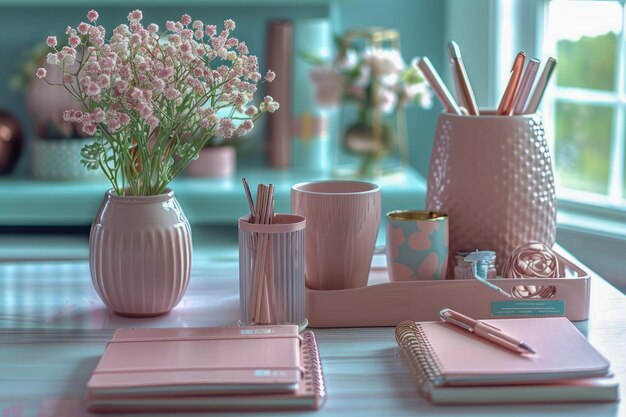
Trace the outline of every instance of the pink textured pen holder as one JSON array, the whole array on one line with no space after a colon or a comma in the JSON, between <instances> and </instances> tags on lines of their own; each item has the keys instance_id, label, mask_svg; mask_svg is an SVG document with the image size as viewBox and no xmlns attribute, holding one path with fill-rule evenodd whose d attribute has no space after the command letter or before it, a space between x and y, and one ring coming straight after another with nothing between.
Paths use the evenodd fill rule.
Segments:
<instances>
[{"instance_id":1,"label":"pink textured pen holder","mask_svg":"<svg viewBox=\"0 0 626 417\"><path fill-rule=\"evenodd\" d=\"M509 255L518 245L533 240L541 242L550 247L554 245L556 234L556 201L553 170L542 119L539 115L497 116L481 110L481 116L462 116L446 113L439 115L430 165L426 203L427 210L447 213L449 217L449 250L448 277L453 277L454 253L475 249L496 251L496 266L498 273Z\"/></svg>"}]
</instances>

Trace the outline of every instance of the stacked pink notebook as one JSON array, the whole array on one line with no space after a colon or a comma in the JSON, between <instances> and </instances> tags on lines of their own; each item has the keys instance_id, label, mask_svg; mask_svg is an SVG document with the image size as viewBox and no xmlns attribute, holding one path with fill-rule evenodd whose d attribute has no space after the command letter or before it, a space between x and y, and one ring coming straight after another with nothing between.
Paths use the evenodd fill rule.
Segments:
<instances>
[{"instance_id":1,"label":"stacked pink notebook","mask_svg":"<svg viewBox=\"0 0 626 417\"><path fill-rule=\"evenodd\" d=\"M88 383L88 410L93 411L161 411L318 409L325 399L324 381L315 339L312 332L298 333L298 326L255 326L249 327L155 329L125 329L116 331Z\"/></svg>"},{"instance_id":2,"label":"stacked pink notebook","mask_svg":"<svg viewBox=\"0 0 626 417\"><path fill-rule=\"evenodd\" d=\"M396 339L416 378L419 391L428 399L435 403L450 404L532 402L589 401L616 401L619 397L619 383L609 374L609 363L565 317L552 318L533 318L488 320L484 321L528 343L538 351L534 354L518 354L444 322L402 322L396 329Z\"/></svg>"}]
</instances>

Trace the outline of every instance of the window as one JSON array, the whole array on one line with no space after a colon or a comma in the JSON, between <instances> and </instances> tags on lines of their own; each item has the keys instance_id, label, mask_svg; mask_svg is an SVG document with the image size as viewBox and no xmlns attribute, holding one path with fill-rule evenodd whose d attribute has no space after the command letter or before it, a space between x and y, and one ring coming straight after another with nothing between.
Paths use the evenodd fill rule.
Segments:
<instances>
[{"instance_id":1,"label":"window","mask_svg":"<svg viewBox=\"0 0 626 417\"><path fill-rule=\"evenodd\" d=\"M546 26L544 41L544 58L549 55L558 58L555 79L544 100L543 110L546 117L546 124L553 141L554 166L557 179L557 187L559 198L607 206L611 205L626 208L626 150L626 38L624 32L624 24L626 17L625 0L602 1L588 0L550 0L547 7Z\"/></svg>"}]
</instances>

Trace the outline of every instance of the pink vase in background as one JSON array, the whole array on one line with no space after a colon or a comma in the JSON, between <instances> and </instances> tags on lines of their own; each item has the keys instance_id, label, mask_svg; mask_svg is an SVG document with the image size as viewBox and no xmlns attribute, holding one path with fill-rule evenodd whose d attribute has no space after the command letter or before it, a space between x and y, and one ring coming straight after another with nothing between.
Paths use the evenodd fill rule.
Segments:
<instances>
[{"instance_id":1,"label":"pink vase in background","mask_svg":"<svg viewBox=\"0 0 626 417\"><path fill-rule=\"evenodd\" d=\"M358 181L320 181L296 184L292 187L291 198L292 212L305 217L307 226L306 239L305 281L308 288L322 290L333 290L363 287L367 285L369 273L381 217L381 191L379 185Z\"/></svg>"},{"instance_id":2,"label":"pink vase in background","mask_svg":"<svg viewBox=\"0 0 626 417\"><path fill-rule=\"evenodd\" d=\"M166 313L176 306L182 298L189 282L192 260L192 246L190 226L171 190L167 189L163 194L152 196L116 196L111 190L106 193L104 201L98 212L91 228L89 249L91 274L94 285L103 302L112 310L120 315L139 317L155 316Z\"/></svg>"},{"instance_id":3,"label":"pink vase in background","mask_svg":"<svg viewBox=\"0 0 626 417\"><path fill-rule=\"evenodd\" d=\"M80 111L84 110L82 104L73 97L68 91L63 88L58 88L58 85L49 85L46 81L33 77L26 90L26 104L30 118L33 124L33 128L37 137L44 138L48 136L48 131L50 126L54 126L63 137L73 137L75 131L79 134L83 134L82 127L76 123L74 128L72 123L64 121L62 115L65 110L76 110ZM63 75L58 66L49 64L44 62L42 65L47 71L46 80L51 83L58 84L63 84ZM77 64L71 70L78 70ZM77 84L72 84L74 88L78 88Z\"/></svg>"},{"instance_id":4,"label":"pink vase in background","mask_svg":"<svg viewBox=\"0 0 626 417\"><path fill-rule=\"evenodd\" d=\"M216 146L201 149L196 160L192 160L189 164L186 169L187 174L192 177L219 178L224 178L232 176L235 172L236 168L236 151L234 147L230 146Z\"/></svg>"},{"instance_id":5,"label":"pink vase in background","mask_svg":"<svg viewBox=\"0 0 626 417\"><path fill-rule=\"evenodd\" d=\"M449 218L449 260L448 277L453 278L454 256L457 251L465 251L478 249L496 251L496 264L498 272L509 255L518 245L532 240L539 241L550 247L554 244L556 235L556 201L554 179L550 154L542 120L539 115L497 116L481 111L481 116L460 116L444 113L439 116L430 165L426 205L427 210L445 213Z\"/></svg>"}]
</instances>

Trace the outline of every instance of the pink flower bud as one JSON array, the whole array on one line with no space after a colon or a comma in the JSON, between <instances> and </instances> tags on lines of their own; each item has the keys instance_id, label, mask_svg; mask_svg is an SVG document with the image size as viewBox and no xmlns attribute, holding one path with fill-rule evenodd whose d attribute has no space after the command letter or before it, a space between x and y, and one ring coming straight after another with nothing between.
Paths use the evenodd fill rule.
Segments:
<instances>
[{"instance_id":1,"label":"pink flower bud","mask_svg":"<svg viewBox=\"0 0 626 417\"><path fill-rule=\"evenodd\" d=\"M92 124L85 124L87 125L83 125L83 130L87 135L92 136L95 134L96 130L96 126Z\"/></svg>"},{"instance_id":2,"label":"pink flower bud","mask_svg":"<svg viewBox=\"0 0 626 417\"><path fill-rule=\"evenodd\" d=\"M100 94L101 90L97 83L91 83L87 88L86 94L90 96L94 96Z\"/></svg>"},{"instance_id":3,"label":"pink flower bud","mask_svg":"<svg viewBox=\"0 0 626 417\"><path fill-rule=\"evenodd\" d=\"M167 30L172 32L175 31L175 23L172 21L167 21L166 24L166 28Z\"/></svg>"},{"instance_id":4,"label":"pink flower bud","mask_svg":"<svg viewBox=\"0 0 626 417\"><path fill-rule=\"evenodd\" d=\"M87 17L90 22L96 22L99 16L98 12L92 9L87 13Z\"/></svg>"},{"instance_id":5,"label":"pink flower bud","mask_svg":"<svg viewBox=\"0 0 626 417\"><path fill-rule=\"evenodd\" d=\"M205 28L205 32L207 36L213 36L216 34L216 30L217 30L215 25L207 25Z\"/></svg>"},{"instance_id":6,"label":"pink flower bud","mask_svg":"<svg viewBox=\"0 0 626 417\"><path fill-rule=\"evenodd\" d=\"M74 110L65 110L62 114L63 120L67 122L68 122L72 121L74 113Z\"/></svg>"},{"instance_id":7,"label":"pink flower bud","mask_svg":"<svg viewBox=\"0 0 626 417\"><path fill-rule=\"evenodd\" d=\"M71 35L68 41L70 45L74 48L76 48L81 43L80 38L76 35Z\"/></svg>"},{"instance_id":8,"label":"pink flower bud","mask_svg":"<svg viewBox=\"0 0 626 417\"><path fill-rule=\"evenodd\" d=\"M224 25L225 29L230 30L234 30L236 26L235 22L233 20L229 19L228 19L224 21Z\"/></svg>"},{"instance_id":9,"label":"pink flower bud","mask_svg":"<svg viewBox=\"0 0 626 417\"><path fill-rule=\"evenodd\" d=\"M180 23L186 26L190 24L192 20L190 16L187 14L183 14L181 18Z\"/></svg>"},{"instance_id":10,"label":"pink flower bud","mask_svg":"<svg viewBox=\"0 0 626 417\"><path fill-rule=\"evenodd\" d=\"M78 25L77 29L80 34L87 34L89 30L89 26L87 23L83 22L82 22Z\"/></svg>"},{"instance_id":11,"label":"pink flower bud","mask_svg":"<svg viewBox=\"0 0 626 417\"><path fill-rule=\"evenodd\" d=\"M267 82L271 82L275 79L276 75L273 71L269 70L268 70L264 78Z\"/></svg>"},{"instance_id":12,"label":"pink flower bud","mask_svg":"<svg viewBox=\"0 0 626 417\"><path fill-rule=\"evenodd\" d=\"M143 17L142 12L141 10L137 9L129 13L127 17L129 21L133 22L137 22L141 21Z\"/></svg>"},{"instance_id":13,"label":"pink flower bud","mask_svg":"<svg viewBox=\"0 0 626 417\"><path fill-rule=\"evenodd\" d=\"M251 106L246 109L245 114L251 117L257 114L258 113L258 109L254 106Z\"/></svg>"},{"instance_id":14,"label":"pink flower bud","mask_svg":"<svg viewBox=\"0 0 626 417\"><path fill-rule=\"evenodd\" d=\"M57 40L56 36L48 36L46 42L48 46L53 48L57 46Z\"/></svg>"},{"instance_id":15,"label":"pink flower bud","mask_svg":"<svg viewBox=\"0 0 626 417\"><path fill-rule=\"evenodd\" d=\"M45 68L38 68L36 72L36 76L41 79L42 78L44 78L46 76L47 72Z\"/></svg>"}]
</instances>

